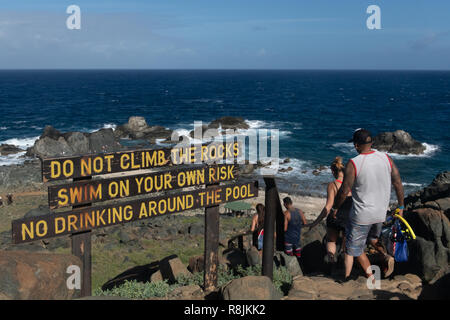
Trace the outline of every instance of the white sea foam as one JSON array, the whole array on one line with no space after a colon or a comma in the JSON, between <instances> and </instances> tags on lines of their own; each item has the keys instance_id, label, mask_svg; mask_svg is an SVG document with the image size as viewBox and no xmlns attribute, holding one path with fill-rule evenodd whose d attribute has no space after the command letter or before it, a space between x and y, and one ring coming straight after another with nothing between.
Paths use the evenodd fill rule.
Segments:
<instances>
[{"instance_id":1,"label":"white sea foam","mask_svg":"<svg viewBox=\"0 0 450 320\"><path fill-rule=\"evenodd\" d=\"M104 130L105 129L109 129L110 128L114 130L116 129L117 125L112 123L107 123L103 125Z\"/></svg>"},{"instance_id":2,"label":"white sea foam","mask_svg":"<svg viewBox=\"0 0 450 320\"><path fill-rule=\"evenodd\" d=\"M402 182L403 186L418 187L421 187L425 185L417 183L412 183L404 182L403 183Z\"/></svg>"},{"instance_id":3,"label":"white sea foam","mask_svg":"<svg viewBox=\"0 0 450 320\"><path fill-rule=\"evenodd\" d=\"M423 143L424 147L425 145L425 150L423 154L409 154L405 155L393 153L389 153L390 156L395 159L414 158L426 158L431 157L439 150L439 146L426 143Z\"/></svg>"},{"instance_id":4,"label":"white sea foam","mask_svg":"<svg viewBox=\"0 0 450 320\"><path fill-rule=\"evenodd\" d=\"M267 127L267 123L265 121L259 120L245 120L250 129L255 129L265 127Z\"/></svg>"},{"instance_id":5,"label":"white sea foam","mask_svg":"<svg viewBox=\"0 0 450 320\"><path fill-rule=\"evenodd\" d=\"M38 136L34 137L26 138L13 138L6 140L0 142L0 144L5 144L14 145L21 149L25 150L26 149L29 147L33 146L35 141L40 137Z\"/></svg>"},{"instance_id":6,"label":"white sea foam","mask_svg":"<svg viewBox=\"0 0 450 320\"><path fill-rule=\"evenodd\" d=\"M111 123L105 123L100 129L82 130L79 131L88 131L90 133L96 132L102 129L111 129L115 130L117 126L118 125Z\"/></svg>"},{"instance_id":7,"label":"white sea foam","mask_svg":"<svg viewBox=\"0 0 450 320\"><path fill-rule=\"evenodd\" d=\"M6 140L0 142L0 145L3 144L15 145L16 146L24 151L4 156L0 156L0 166L19 164L23 163L26 159L27 158L23 157L27 148L33 146L35 141L39 138L38 135L37 137L25 138L13 138Z\"/></svg>"},{"instance_id":8,"label":"white sea foam","mask_svg":"<svg viewBox=\"0 0 450 320\"><path fill-rule=\"evenodd\" d=\"M6 166L16 164L20 164L24 162L25 160L26 159L22 156L25 154L25 151L5 156L0 156L0 166Z\"/></svg>"},{"instance_id":9,"label":"white sea foam","mask_svg":"<svg viewBox=\"0 0 450 320\"><path fill-rule=\"evenodd\" d=\"M4 126L2 126L1 125L0 130L7 130L8 128Z\"/></svg>"},{"instance_id":10,"label":"white sea foam","mask_svg":"<svg viewBox=\"0 0 450 320\"><path fill-rule=\"evenodd\" d=\"M397 159L411 158L430 157L434 155L439 149L439 146L426 143L423 143L424 147L425 145L425 150L423 154L406 154L406 155L394 153L388 153L392 158ZM335 143L332 145L334 148L346 153L350 154L351 153L356 155L356 151L354 148L353 143L339 142L340 143Z\"/></svg>"}]
</instances>

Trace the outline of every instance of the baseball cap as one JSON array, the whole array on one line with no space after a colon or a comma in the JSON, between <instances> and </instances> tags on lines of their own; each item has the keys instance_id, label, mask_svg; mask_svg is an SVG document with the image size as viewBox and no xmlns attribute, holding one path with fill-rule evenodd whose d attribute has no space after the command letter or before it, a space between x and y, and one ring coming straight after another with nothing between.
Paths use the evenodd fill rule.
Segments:
<instances>
[{"instance_id":1,"label":"baseball cap","mask_svg":"<svg viewBox=\"0 0 450 320\"><path fill-rule=\"evenodd\" d=\"M367 130L362 128L358 128L360 129L356 129L353 134L353 138L348 141L348 142L352 142L355 144L359 144L359 145L371 143L373 142L372 136L370 132L370 131Z\"/></svg>"}]
</instances>

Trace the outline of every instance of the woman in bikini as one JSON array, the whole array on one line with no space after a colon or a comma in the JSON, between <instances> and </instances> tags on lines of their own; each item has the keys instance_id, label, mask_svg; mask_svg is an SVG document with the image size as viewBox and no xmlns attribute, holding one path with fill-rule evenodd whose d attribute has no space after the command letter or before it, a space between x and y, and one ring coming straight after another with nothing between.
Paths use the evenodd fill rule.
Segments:
<instances>
[{"instance_id":1,"label":"woman in bikini","mask_svg":"<svg viewBox=\"0 0 450 320\"><path fill-rule=\"evenodd\" d=\"M336 196L342 184L344 176L344 169L345 167L342 161L342 157L336 157L331 166L331 170L335 180L329 183L327 187L327 202L321 213L314 222L308 225L311 229L316 226L326 217L327 234L326 237L327 242L326 247L327 251L326 262L330 265L331 269L337 261L336 244L340 237L342 237L342 249L345 245L344 234L349 212L352 205L351 191L347 196L346 200L337 213L335 218L330 213Z\"/></svg>"}]
</instances>

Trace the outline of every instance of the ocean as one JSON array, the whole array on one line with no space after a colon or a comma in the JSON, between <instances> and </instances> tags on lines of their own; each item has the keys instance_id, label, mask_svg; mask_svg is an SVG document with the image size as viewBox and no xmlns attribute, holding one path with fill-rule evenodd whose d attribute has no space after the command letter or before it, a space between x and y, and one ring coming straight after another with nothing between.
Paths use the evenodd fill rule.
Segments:
<instances>
[{"instance_id":1,"label":"ocean","mask_svg":"<svg viewBox=\"0 0 450 320\"><path fill-rule=\"evenodd\" d=\"M173 129L192 129L194 121L208 122L222 116L241 116L253 128L280 129L280 158L290 158L290 162L281 167L291 166L294 170L279 174L279 188L284 191L321 195L325 193L326 183L332 179L330 170L324 170L317 176L312 173L317 167L330 164L336 155L343 156L345 161L356 155L351 143L347 143L354 130L361 127L371 130L373 134L402 129L426 145L426 153L422 156L391 154L399 167L407 194L428 184L439 172L450 169L450 132L450 72L406 71L238 71L161 70L149 71L127 70L7 71L0 71L0 143L14 144L24 149L32 145L47 123L62 131L94 131L104 127L115 127L134 115L144 116L150 125L160 125ZM23 162L22 154L0 157L0 166Z\"/></svg>"}]
</instances>

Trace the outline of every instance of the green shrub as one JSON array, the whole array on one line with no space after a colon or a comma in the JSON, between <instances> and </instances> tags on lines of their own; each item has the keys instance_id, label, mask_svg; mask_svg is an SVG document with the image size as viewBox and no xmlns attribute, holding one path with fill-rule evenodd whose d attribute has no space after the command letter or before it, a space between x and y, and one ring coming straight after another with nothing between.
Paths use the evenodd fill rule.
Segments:
<instances>
[{"instance_id":1,"label":"green shrub","mask_svg":"<svg viewBox=\"0 0 450 320\"><path fill-rule=\"evenodd\" d=\"M95 291L94 295L101 296L118 296L127 298L132 299L145 299L153 297L165 297L170 291L170 285L166 281L150 282L143 283L134 280L130 281L126 281L121 285L108 290L103 291L99 289Z\"/></svg>"},{"instance_id":2,"label":"green shrub","mask_svg":"<svg viewBox=\"0 0 450 320\"><path fill-rule=\"evenodd\" d=\"M94 295L101 296L118 296L133 299L145 299L153 297L165 297L174 289L181 286L196 285L203 286L204 272L197 272L190 276L182 275L178 276L174 284L170 285L165 281L150 282L142 283L135 280L129 281L125 281L121 286L105 291L98 289L94 292ZM218 274L218 286L220 287L235 279L247 276L257 276L261 275L261 265L246 268L239 266L234 270L227 270L223 265L219 265ZM275 288L286 295L292 284L292 277L289 272L285 267L274 268L273 281Z\"/></svg>"}]
</instances>

